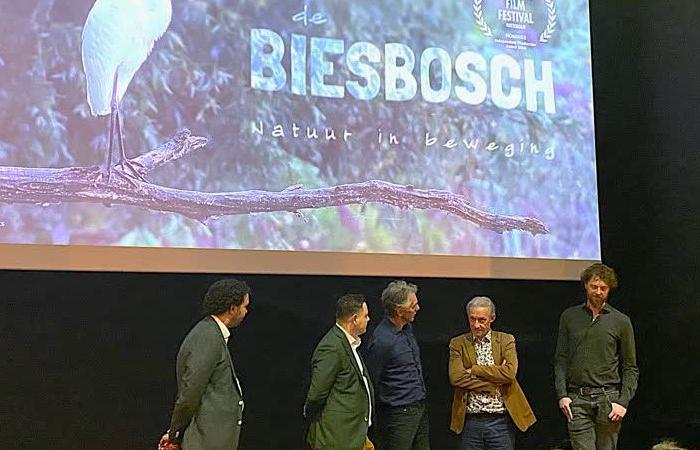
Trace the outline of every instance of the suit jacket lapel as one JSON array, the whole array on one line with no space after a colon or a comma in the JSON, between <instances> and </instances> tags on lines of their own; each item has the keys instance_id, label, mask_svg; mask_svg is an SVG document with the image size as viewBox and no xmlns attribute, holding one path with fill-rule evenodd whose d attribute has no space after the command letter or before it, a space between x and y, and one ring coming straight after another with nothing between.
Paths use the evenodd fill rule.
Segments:
<instances>
[{"instance_id":1,"label":"suit jacket lapel","mask_svg":"<svg viewBox=\"0 0 700 450\"><path fill-rule=\"evenodd\" d=\"M240 383L237 377L232 359L229 349L225 341L224 342L225 350L230 366L234 383L241 397L243 396L242 389L240 385Z\"/></svg>"},{"instance_id":2,"label":"suit jacket lapel","mask_svg":"<svg viewBox=\"0 0 700 450\"><path fill-rule=\"evenodd\" d=\"M340 340L343 348L353 367L357 374L357 375L361 377L361 372L356 359L352 350L349 342L344 332L336 325L334 329L336 335ZM364 369L364 363L363 366Z\"/></svg>"},{"instance_id":3,"label":"suit jacket lapel","mask_svg":"<svg viewBox=\"0 0 700 450\"><path fill-rule=\"evenodd\" d=\"M357 361L352 350L349 342L344 332L336 325L334 329L336 336L341 340L341 344L355 371L359 381L362 386L364 386L364 382L362 374L363 373L357 363ZM367 376L368 376L367 368L358 351L358 355L362 364L362 369Z\"/></svg>"},{"instance_id":4,"label":"suit jacket lapel","mask_svg":"<svg viewBox=\"0 0 700 450\"><path fill-rule=\"evenodd\" d=\"M222 346L227 359L229 363L235 387L242 398L242 390L239 381L237 377L232 359L227 343L222 334L221 330L215 320L209 315L207 318L216 331L216 335L218 336Z\"/></svg>"},{"instance_id":5,"label":"suit jacket lapel","mask_svg":"<svg viewBox=\"0 0 700 450\"><path fill-rule=\"evenodd\" d=\"M502 363L502 356L501 333L491 330L491 344L492 354L494 359L494 363L498 365ZM473 337L471 333L466 334L467 349L467 353L473 365L477 365L477 360Z\"/></svg>"},{"instance_id":6,"label":"suit jacket lapel","mask_svg":"<svg viewBox=\"0 0 700 450\"><path fill-rule=\"evenodd\" d=\"M500 365L502 362L502 352L501 337L500 333L492 330L491 333L491 341L492 353L495 365Z\"/></svg>"},{"instance_id":7,"label":"suit jacket lapel","mask_svg":"<svg viewBox=\"0 0 700 450\"><path fill-rule=\"evenodd\" d=\"M368 381L367 386L369 387L370 395L371 402L374 404L374 392L372 380L370 380L368 370L361 353L358 352L358 355L362 364L363 370L363 372ZM361 381L364 383L363 379Z\"/></svg>"},{"instance_id":8,"label":"suit jacket lapel","mask_svg":"<svg viewBox=\"0 0 700 450\"><path fill-rule=\"evenodd\" d=\"M466 344L465 344L468 356L472 365L477 365L477 358L473 340L473 337L471 333L467 333L465 337Z\"/></svg>"},{"instance_id":9,"label":"suit jacket lapel","mask_svg":"<svg viewBox=\"0 0 700 450\"><path fill-rule=\"evenodd\" d=\"M374 405L374 390L373 385L369 377L369 373L361 354L357 352L359 358L362 365L362 372L360 369L349 342L344 332L336 325L334 328L336 336L341 340L341 344L346 352L348 358L349 358L358 378L359 383L363 390L367 388L369 389L370 401ZM364 373L368 381L366 385L362 374ZM374 407L371 407L373 417L374 415Z\"/></svg>"}]
</instances>

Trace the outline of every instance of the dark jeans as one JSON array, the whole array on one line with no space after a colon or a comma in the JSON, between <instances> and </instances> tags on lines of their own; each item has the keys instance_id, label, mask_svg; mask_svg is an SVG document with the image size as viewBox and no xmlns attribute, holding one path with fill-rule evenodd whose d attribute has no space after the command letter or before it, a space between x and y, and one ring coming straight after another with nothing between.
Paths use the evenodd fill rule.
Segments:
<instances>
[{"instance_id":1,"label":"dark jeans","mask_svg":"<svg viewBox=\"0 0 700 450\"><path fill-rule=\"evenodd\" d=\"M393 407L387 406L379 406L377 412L377 440L376 444L378 450L430 450L428 414L425 403L421 401L409 405Z\"/></svg>"},{"instance_id":2,"label":"dark jeans","mask_svg":"<svg viewBox=\"0 0 700 450\"><path fill-rule=\"evenodd\" d=\"M510 417L506 414L466 414L464 429L461 434L459 450L513 450L515 443L515 427Z\"/></svg>"},{"instance_id":3,"label":"dark jeans","mask_svg":"<svg viewBox=\"0 0 700 450\"><path fill-rule=\"evenodd\" d=\"M573 414L573 420L568 423L568 430L573 450L616 450L618 437L622 422L612 422L608 416L611 411L611 402L616 402L619 396L619 392L613 391L608 392L589 395L571 394L572 402L570 406Z\"/></svg>"}]
</instances>

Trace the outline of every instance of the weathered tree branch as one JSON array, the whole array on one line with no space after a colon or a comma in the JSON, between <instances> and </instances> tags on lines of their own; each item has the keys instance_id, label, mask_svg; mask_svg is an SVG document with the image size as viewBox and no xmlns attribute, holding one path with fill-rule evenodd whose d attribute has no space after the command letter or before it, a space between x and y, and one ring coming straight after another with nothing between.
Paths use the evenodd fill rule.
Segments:
<instances>
[{"instance_id":1,"label":"weathered tree branch","mask_svg":"<svg viewBox=\"0 0 700 450\"><path fill-rule=\"evenodd\" d=\"M154 184L142 180L115 165L110 183L104 183L101 168L94 167L44 168L0 167L0 202L11 203L46 204L68 202L87 202L139 206L156 211L171 212L202 221L215 217L265 212L286 211L297 213L301 210L353 204L382 203L408 209L433 209L446 212L498 233L514 230L526 231L535 235L549 233L546 225L536 218L501 215L475 208L465 197L444 190L422 189L376 180L347 184L328 188L306 189L300 186L292 186L280 192L255 190L223 193L213 193L181 190ZM153 170L205 147L207 142L205 138L193 136L185 129L154 150L131 160L139 173L144 178Z\"/></svg>"}]
</instances>

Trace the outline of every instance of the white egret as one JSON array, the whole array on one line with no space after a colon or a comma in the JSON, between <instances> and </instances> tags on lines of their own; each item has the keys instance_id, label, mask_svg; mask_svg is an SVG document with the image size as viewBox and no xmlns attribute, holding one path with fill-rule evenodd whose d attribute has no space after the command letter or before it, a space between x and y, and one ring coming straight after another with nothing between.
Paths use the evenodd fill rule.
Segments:
<instances>
[{"instance_id":1,"label":"white egret","mask_svg":"<svg viewBox=\"0 0 700 450\"><path fill-rule=\"evenodd\" d=\"M82 59L87 85L87 100L92 114L98 116L111 114L107 160L107 182L111 176L113 144L115 133L119 141L121 167L128 166L137 177L139 173L131 166L126 158L122 136L119 105L134 75L150 53L156 40L164 34L170 24L172 13L171 0L96 0L87 17L82 34Z\"/></svg>"}]
</instances>

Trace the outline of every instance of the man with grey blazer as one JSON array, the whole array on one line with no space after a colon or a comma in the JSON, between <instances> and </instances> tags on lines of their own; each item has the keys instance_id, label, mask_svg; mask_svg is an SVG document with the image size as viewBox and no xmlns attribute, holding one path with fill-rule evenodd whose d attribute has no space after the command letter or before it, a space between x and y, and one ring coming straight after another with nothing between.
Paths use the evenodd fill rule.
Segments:
<instances>
[{"instance_id":1,"label":"man with grey blazer","mask_svg":"<svg viewBox=\"0 0 700 450\"><path fill-rule=\"evenodd\" d=\"M246 316L249 303L249 289L245 282L234 279L224 279L211 284L204 298L202 307L208 315L195 325L185 338L177 355L176 371L178 390L169 430L159 441L159 450L237 450L244 406L241 389L227 345L230 334L229 329L238 326Z\"/></svg>"}]
</instances>

